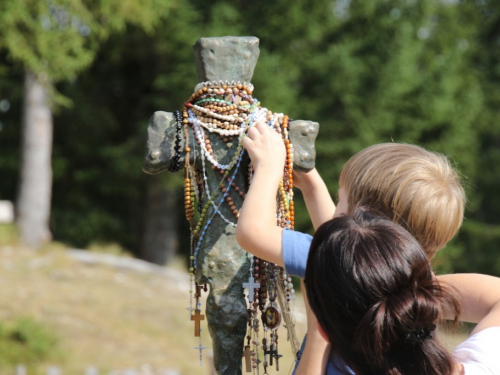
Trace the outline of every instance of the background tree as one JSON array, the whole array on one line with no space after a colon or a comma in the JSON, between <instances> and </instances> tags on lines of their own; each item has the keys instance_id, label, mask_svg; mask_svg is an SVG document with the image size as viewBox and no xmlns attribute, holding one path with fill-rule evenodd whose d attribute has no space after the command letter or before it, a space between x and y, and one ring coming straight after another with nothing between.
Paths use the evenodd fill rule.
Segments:
<instances>
[{"instance_id":1,"label":"background tree","mask_svg":"<svg viewBox=\"0 0 500 375\"><path fill-rule=\"evenodd\" d=\"M59 80L72 79L92 62L100 42L108 37L110 33L122 31L128 22L140 25L147 30L151 30L164 10L166 2L153 0L122 1L104 0L91 3L78 0L53 1L49 0L4 0L0 6L0 19L2 26L0 33L0 48L5 49L12 61L22 64L25 72L24 85L24 93L21 169L17 207L17 220L22 241L35 247L51 238L49 224L52 183L51 155L53 126L51 109L53 100L63 101L63 97L55 95L52 84Z\"/></svg>"}]
</instances>

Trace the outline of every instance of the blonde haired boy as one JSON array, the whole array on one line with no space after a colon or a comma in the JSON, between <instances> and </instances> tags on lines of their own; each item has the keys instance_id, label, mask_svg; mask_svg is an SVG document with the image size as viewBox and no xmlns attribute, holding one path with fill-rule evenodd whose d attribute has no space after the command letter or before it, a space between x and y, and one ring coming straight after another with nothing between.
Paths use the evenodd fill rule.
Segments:
<instances>
[{"instance_id":1,"label":"blonde haired boy","mask_svg":"<svg viewBox=\"0 0 500 375\"><path fill-rule=\"evenodd\" d=\"M340 185L347 193L349 213L358 205L368 206L380 212L409 231L421 244L430 259L454 237L462 223L464 209L465 195L458 175L446 157L414 145L393 143L384 143L368 147L351 157L343 167L340 178Z\"/></svg>"},{"instance_id":2,"label":"blonde haired boy","mask_svg":"<svg viewBox=\"0 0 500 375\"><path fill-rule=\"evenodd\" d=\"M341 173L338 204L336 208L325 184L315 169L307 173L295 173L294 184L301 189L314 229L331 218L351 211L358 205L366 205L378 211L404 227L420 242L431 259L457 232L462 222L465 200L465 195L458 176L446 157L413 145L392 143L373 145L357 153L346 163ZM312 237L303 233L283 229L277 226L275 215L275 199L285 160L285 150L280 135L270 129L263 123L250 128L243 144L252 161L255 171L251 185L241 210L236 233L237 240L241 247L256 256L284 267L289 274L304 277L309 247ZM328 360L328 345L317 332L317 324L313 315L308 312L307 363L300 361L298 373L317 373L316 369L324 369ZM334 375L335 371L330 365L326 373Z\"/></svg>"}]
</instances>

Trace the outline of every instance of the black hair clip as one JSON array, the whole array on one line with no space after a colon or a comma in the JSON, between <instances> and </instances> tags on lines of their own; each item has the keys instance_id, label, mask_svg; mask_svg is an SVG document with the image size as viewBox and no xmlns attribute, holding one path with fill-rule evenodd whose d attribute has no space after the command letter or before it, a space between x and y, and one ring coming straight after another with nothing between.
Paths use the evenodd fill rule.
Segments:
<instances>
[{"instance_id":1,"label":"black hair clip","mask_svg":"<svg viewBox=\"0 0 500 375\"><path fill-rule=\"evenodd\" d=\"M423 327L419 327L407 335L407 340L414 343L420 342L423 340L427 339L432 338L432 334L435 329L436 329L436 325L430 325L432 326Z\"/></svg>"}]
</instances>

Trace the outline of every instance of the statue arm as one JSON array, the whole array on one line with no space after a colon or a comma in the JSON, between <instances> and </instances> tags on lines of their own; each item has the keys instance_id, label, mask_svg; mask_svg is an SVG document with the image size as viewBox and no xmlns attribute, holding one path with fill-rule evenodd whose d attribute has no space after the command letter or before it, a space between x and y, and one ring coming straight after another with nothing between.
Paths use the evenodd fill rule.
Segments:
<instances>
[{"instance_id":1,"label":"statue arm","mask_svg":"<svg viewBox=\"0 0 500 375\"><path fill-rule=\"evenodd\" d=\"M300 188L309 214L315 230L323 223L333 218L333 216L336 207L331 197L326 185L316 169L315 167L311 171L307 172L294 171L294 183L296 187Z\"/></svg>"},{"instance_id":2,"label":"statue arm","mask_svg":"<svg viewBox=\"0 0 500 375\"><path fill-rule=\"evenodd\" d=\"M236 239L242 248L256 256L267 261L283 266L282 243L282 229L277 225L275 208L276 204L276 196L282 176L285 159L285 149L280 135L270 130L264 123L260 123L249 129L247 137L243 141L243 145L248 152L253 164L255 171L249 190L246 195L243 205L240 211L236 233Z\"/></svg>"},{"instance_id":3,"label":"statue arm","mask_svg":"<svg viewBox=\"0 0 500 375\"><path fill-rule=\"evenodd\" d=\"M156 174L168 169L171 165L173 157L175 153L174 149L176 136L176 120L173 113L161 111L158 111L154 113L149 122L147 130L147 135L144 159L143 160L143 172L150 174Z\"/></svg>"},{"instance_id":4,"label":"statue arm","mask_svg":"<svg viewBox=\"0 0 500 375\"><path fill-rule=\"evenodd\" d=\"M335 210L335 206L326 186L322 178L314 167L316 154L314 145L319 129L319 123L305 120L295 120L290 122L290 127L289 135L293 145L294 155L294 185L301 190L311 219L315 230L323 223L332 218Z\"/></svg>"}]
</instances>

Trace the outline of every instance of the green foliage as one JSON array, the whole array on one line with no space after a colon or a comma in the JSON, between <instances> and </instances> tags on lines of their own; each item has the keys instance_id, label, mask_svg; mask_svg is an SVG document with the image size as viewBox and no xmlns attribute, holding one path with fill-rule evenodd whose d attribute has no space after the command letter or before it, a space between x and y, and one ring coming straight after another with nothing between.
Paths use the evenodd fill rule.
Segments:
<instances>
[{"instance_id":1,"label":"green foliage","mask_svg":"<svg viewBox=\"0 0 500 375\"><path fill-rule=\"evenodd\" d=\"M463 272L470 272L470 270L480 270L485 273L493 275L500 275L500 258L498 255L498 249L500 249L500 224L488 224L471 220L468 220L464 222L459 238L464 248L463 256L455 260L456 271Z\"/></svg>"},{"instance_id":2,"label":"green foliage","mask_svg":"<svg viewBox=\"0 0 500 375\"><path fill-rule=\"evenodd\" d=\"M368 7L351 6L349 18L330 31L329 39L335 42L316 46L305 59L309 80L303 85L313 90L312 95L304 93L303 107L310 118L316 117L322 124L322 132L318 144L318 151L324 156L318 158L319 166L334 165L334 171L328 172L328 176L337 174L342 163L355 152L373 143L393 141L415 143L443 152L454 157L464 155L462 151L467 150L467 156L460 160L460 168L468 167L466 172L471 172L474 159L470 159L476 147L472 130L472 121L478 113L481 103L481 96L476 79L469 69L466 53L458 47L455 39L466 38L468 29L457 24L449 13L451 8L439 2L425 1L415 3L375 1ZM318 57L312 55L322 48L325 52Z\"/></svg>"},{"instance_id":3,"label":"green foliage","mask_svg":"<svg viewBox=\"0 0 500 375\"><path fill-rule=\"evenodd\" d=\"M432 262L433 269L436 274L444 274L457 272L462 270L457 266L467 255L464 242L455 238L446 245L446 247L438 252ZM471 269L467 270L470 272Z\"/></svg>"},{"instance_id":4,"label":"green foliage","mask_svg":"<svg viewBox=\"0 0 500 375\"><path fill-rule=\"evenodd\" d=\"M29 366L38 364L48 360L57 359L61 359L61 353L59 345L59 338L49 327L29 317L17 319L10 323L4 323L0 324L0 367L22 364Z\"/></svg>"},{"instance_id":5,"label":"green foliage","mask_svg":"<svg viewBox=\"0 0 500 375\"><path fill-rule=\"evenodd\" d=\"M5 54L0 52L0 101L6 101L10 107L6 110L0 110L0 199L5 199L14 200L16 195L16 191L19 173L20 157L20 118L22 94L22 69L7 62Z\"/></svg>"},{"instance_id":6,"label":"green foliage","mask_svg":"<svg viewBox=\"0 0 500 375\"><path fill-rule=\"evenodd\" d=\"M14 61L22 63L26 68L38 74L42 73L52 80L70 79L92 63L100 43L114 33L123 31L128 23L138 25L150 33L158 22L159 16L168 12L169 2L161 0L101 0L92 2L81 0L5 0L0 3L0 49L6 49Z\"/></svg>"}]
</instances>

